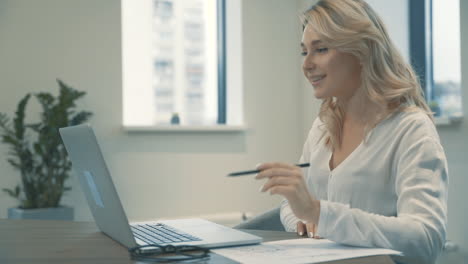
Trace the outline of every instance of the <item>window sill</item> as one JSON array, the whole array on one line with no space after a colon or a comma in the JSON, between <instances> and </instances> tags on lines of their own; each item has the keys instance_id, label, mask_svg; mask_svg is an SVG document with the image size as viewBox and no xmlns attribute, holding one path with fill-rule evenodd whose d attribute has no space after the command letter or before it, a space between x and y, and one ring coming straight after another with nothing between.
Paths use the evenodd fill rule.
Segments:
<instances>
[{"instance_id":1,"label":"window sill","mask_svg":"<svg viewBox=\"0 0 468 264\"><path fill-rule=\"evenodd\" d=\"M164 132L196 132L194 133L203 132L225 132L229 133L234 132L243 132L247 130L247 125L208 125L204 126L184 125L160 125L158 126L123 126L124 131L129 132L148 132L152 133L153 132L157 133Z\"/></svg>"},{"instance_id":2,"label":"window sill","mask_svg":"<svg viewBox=\"0 0 468 264\"><path fill-rule=\"evenodd\" d=\"M452 117L445 116L441 117L436 117L434 118L435 122L435 125L439 127L449 126L461 123L463 119L463 116L454 116Z\"/></svg>"}]
</instances>

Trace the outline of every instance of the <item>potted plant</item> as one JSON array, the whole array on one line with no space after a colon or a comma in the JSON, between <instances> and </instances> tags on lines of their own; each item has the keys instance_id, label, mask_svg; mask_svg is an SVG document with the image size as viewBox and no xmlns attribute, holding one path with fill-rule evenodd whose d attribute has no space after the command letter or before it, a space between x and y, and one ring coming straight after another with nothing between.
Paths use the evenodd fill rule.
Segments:
<instances>
[{"instance_id":1,"label":"potted plant","mask_svg":"<svg viewBox=\"0 0 468 264\"><path fill-rule=\"evenodd\" d=\"M8 162L20 172L21 183L12 189L3 188L4 192L19 200L20 204L17 208L8 208L8 218L56 219L73 220L73 208L60 205L60 201L63 194L72 189L64 184L70 175L71 163L67 157L67 154L58 132L59 128L83 123L92 116L92 112L82 111L76 112L75 101L84 96L85 92L78 91L70 87L61 81L57 80L60 90L58 97L54 97L51 93L41 93L33 94L42 107L40 122L25 124L25 109L32 94L27 94L19 101L13 121L4 113L0 113L0 136L3 143L9 145Z\"/></svg>"}]
</instances>

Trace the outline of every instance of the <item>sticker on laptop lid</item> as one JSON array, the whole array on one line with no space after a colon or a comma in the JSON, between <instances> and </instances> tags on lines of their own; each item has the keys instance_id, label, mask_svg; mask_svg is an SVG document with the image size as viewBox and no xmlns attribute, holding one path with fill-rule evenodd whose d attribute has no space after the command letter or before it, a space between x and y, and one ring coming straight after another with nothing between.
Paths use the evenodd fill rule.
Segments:
<instances>
[{"instance_id":1,"label":"sticker on laptop lid","mask_svg":"<svg viewBox=\"0 0 468 264\"><path fill-rule=\"evenodd\" d=\"M100 194L96 185L92 174L88 171L83 171L83 175L85 176L87 184L88 184L89 188L90 191L94 199L96 205L102 208L104 208L104 205Z\"/></svg>"}]
</instances>

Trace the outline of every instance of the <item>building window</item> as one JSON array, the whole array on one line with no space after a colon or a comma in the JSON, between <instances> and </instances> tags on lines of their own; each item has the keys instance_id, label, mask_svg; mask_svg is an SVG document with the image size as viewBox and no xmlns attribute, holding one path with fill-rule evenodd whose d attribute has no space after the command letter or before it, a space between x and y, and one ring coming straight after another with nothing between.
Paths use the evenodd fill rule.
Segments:
<instances>
[{"instance_id":1,"label":"building window","mask_svg":"<svg viewBox=\"0 0 468 264\"><path fill-rule=\"evenodd\" d=\"M177 114L179 125L205 126L218 125L243 125L242 108L242 86L237 84L241 81L241 40L240 1L210 0L146 0L142 1L122 0L123 97L123 126L151 126L170 125ZM231 59L227 57L226 48L230 48ZM226 68L230 68L229 79L226 72ZM230 24L225 20L230 16ZM229 7L230 13L225 14ZM231 79L231 85L226 84ZM225 41L230 38L230 42Z\"/></svg>"},{"instance_id":2,"label":"building window","mask_svg":"<svg viewBox=\"0 0 468 264\"><path fill-rule=\"evenodd\" d=\"M153 58L154 64L153 85L155 109L154 120L155 124L169 124L171 119L176 114L179 118L181 123L191 125L223 123L224 117L220 116L219 105L226 103L218 100L218 88L225 89L225 85L218 82L217 58L225 55L222 53L218 54L218 45L224 45L218 42L217 34L224 34L224 30L217 30L218 25L222 27L222 9L216 7L223 2L219 0L187 0L183 1L169 0L153 0Z\"/></svg>"},{"instance_id":3,"label":"building window","mask_svg":"<svg viewBox=\"0 0 468 264\"><path fill-rule=\"evenodd\" d=\"M416 71L420 77L426 98L430 106L436 117L462 117L461 80L460 41L460 5L459 0L409 0L410 10L410 39L411 61Z\"/></svg>"}]
</instances>

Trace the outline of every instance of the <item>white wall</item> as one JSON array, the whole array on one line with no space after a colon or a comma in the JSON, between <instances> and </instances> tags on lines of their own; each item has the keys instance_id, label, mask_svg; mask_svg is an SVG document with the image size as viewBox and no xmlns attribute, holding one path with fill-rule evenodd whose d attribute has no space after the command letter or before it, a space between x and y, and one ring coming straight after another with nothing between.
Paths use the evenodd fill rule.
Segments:
<instances>
[{"instance_id":1,"label":"white wall","mask_svg":"<svg viewBox=\"0 0 468 264\"><path fill-rule=\"evenodd\" d=\"M281 199L257 192L262 182L256 182L250 177L228 179L225 175L230 171L253 168L258 162L274 160L293 162L298 160L302 144L300 130L299 105L300 92L298 76L297 7L295 2L276 0L243 1L244 61L244 92L246 120L249 127L245 133L157 133L139 133L127 134L121 130L122 108L120 1L112 0L43 0L39 1L21 0L0 0L0 112L13 113L17 102L26 92L46 91L56 93L57 89L55 79L60 78L74 87L89 93L81 103L82 107L95 113L91 122L95 129L123 203L131 220L240 211L260 212L278 204ZM76 209L76 220L90 220L91 216L77 182L74 178L69 184L74 188L63 200L64 204L73 205ZM12 187L19 182L19 174L6 163L7 146L0 144L0 187ZM18 203L1 191L0 196L0 217L6 217L6 209Z\"/></svg>"}]
</instances>

